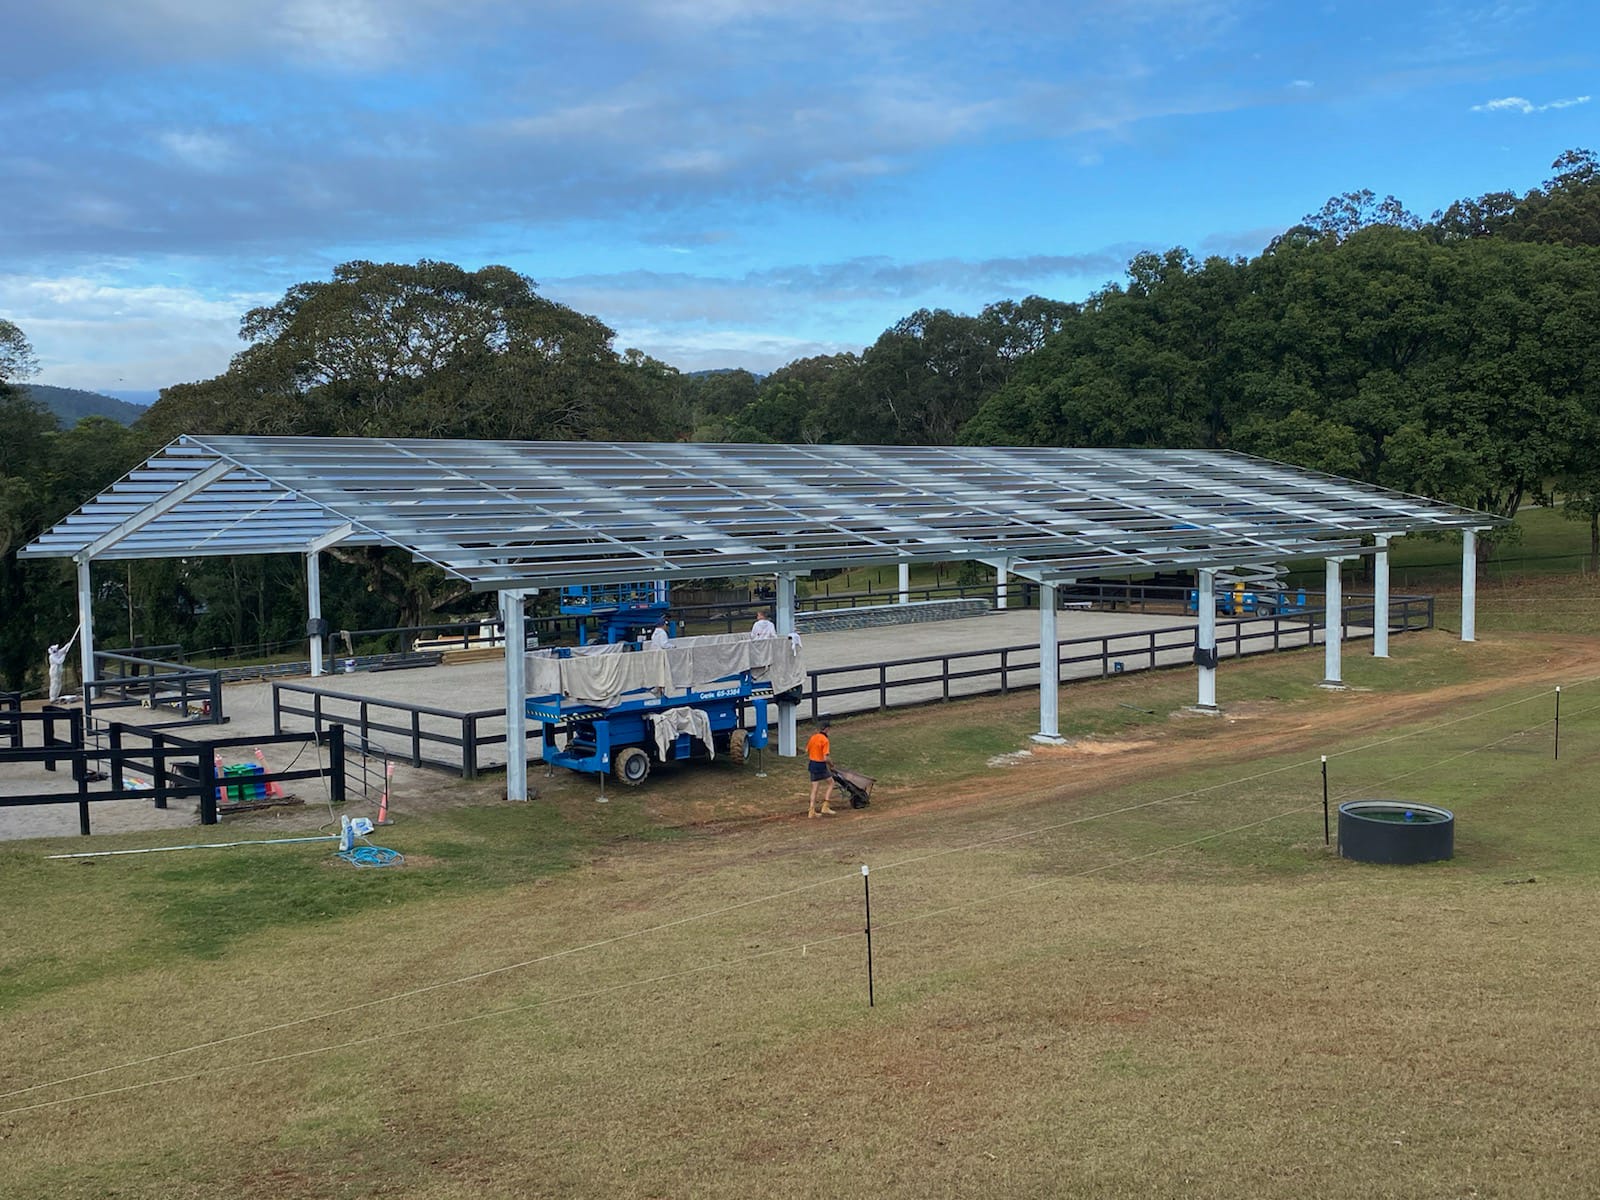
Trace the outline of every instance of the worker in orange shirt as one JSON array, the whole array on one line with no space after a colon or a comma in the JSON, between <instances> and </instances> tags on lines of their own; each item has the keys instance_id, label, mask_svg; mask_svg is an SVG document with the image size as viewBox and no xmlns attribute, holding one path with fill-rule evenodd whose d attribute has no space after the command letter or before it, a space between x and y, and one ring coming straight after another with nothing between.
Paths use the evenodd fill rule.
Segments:
<instances>
[{"instance_id":1,"label":"worker in orange shirt","mask_svg":"<svg viewBox=\"0 0 1600 1200\"><path fill-rule=\"evenodd\" d=\"M831 722L826 716L818 720L817 731L809 738L807 746L808 770L811 783L809 816L813 818L819 816L818 797L820 788L826 787L821 800L820 814L832 815L834 811L830 805L834 785L832 777L831 748L828 732Z\"/></svg>"}]
</instances>

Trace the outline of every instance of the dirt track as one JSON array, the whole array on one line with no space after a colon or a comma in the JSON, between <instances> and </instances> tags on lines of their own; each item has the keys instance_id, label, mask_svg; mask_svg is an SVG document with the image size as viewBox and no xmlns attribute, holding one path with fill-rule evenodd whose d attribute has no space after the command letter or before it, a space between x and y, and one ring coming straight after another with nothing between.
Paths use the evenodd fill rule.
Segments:
<instances>
[{"instance_id":1,"label":"dirt track","mask_svg":"<svg viewBox=\"0 0 1600 1200\"><path fill-rule=\"evenodd\" d=\"M1527 635L1490 639L1470 650L1484 660L1484 676L1472 682L1401 694L1353 690L1338 695L1338 703L1313 711L1306 705L1248 702L1225 707L1217 717L1182 714L1134 742L1088 739L1064 746L1038 746L1015 767L1003 768L946 790L935 799L907 801L892 806L896 816L964 806L981 797L987 802L1033 803L1099 791L1192 766L1195 753L1193 738L1177 736L1189 722L1217 722L1212 745L1238 761L1303 752L1314 755L1329 745L1364 735L1379 738L1399 724L1414 725L1478 699L1550 688L1553 671L1568 679L1600 677L1600 645L1592 638ZM889 714L884 720L905 719L913 714Z\"/></svg>"},{"instance_id":2,"label":"dirt track","mask_svg":"<svg viewBox=\"0 0 1600 1200\"><path fill-rule=\"evenodd\" d=\"M1600 675L1600 646L1590 638L1511 634L1462 649L1481 662L1481 679L1417 694L1348 691L1334 705L1317 707L1263 702L1226 704L1220 716L1180 715L1164 727L1142 730L1137 741L1090 739L1066 746L1030 746L1010 764L940 787L937 795L912 797L881 789L870 817L878 824L972 804L1023 806L1101 790L1190 764L1195 753L1196 721L1213 748L1221 738L1228 756L1242 761L1299 750L1311 753L1335 741L1424 719L1463 700L1549 684L1554 670L1567 678ZM775 782L753 792L741 814L730 814L726 805L677 790L662 803L670 824L700 828L728 827L792 819L798 808L787 799L793 764L768 760ZM401 769L396 775L395 800L402 812L494 801L503 795L503 781L495 774L470 785L435 772ZM195 825L194 805L180 803L161 813L142 801L96 804L92 819L96 832L189 828ZM76 805L0 810L0 838L64 836L77 833ZM593 778L562 773L550 778L535 767L529 777L546 801L583 806L592 804L597 790ZM309 796L307 808L232 818L233 824L275 827L316 825L327 817L316 796ZM270 694L265 684L240 688L244 723L269 715ZM872 716L879 729L921 720L925 710L912 708ZM1036 705L1036 694L1027 691L983 703L1018 709ZM360 816L377 800L356 796L350 811Z\"/></svg>"}]
</instances>

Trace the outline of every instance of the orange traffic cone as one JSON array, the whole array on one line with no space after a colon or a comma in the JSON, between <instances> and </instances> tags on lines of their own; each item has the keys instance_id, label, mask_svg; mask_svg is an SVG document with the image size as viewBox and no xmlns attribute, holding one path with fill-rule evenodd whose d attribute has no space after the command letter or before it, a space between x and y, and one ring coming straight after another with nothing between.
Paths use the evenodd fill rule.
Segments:
<instances>
[{"instance_id":1,"label":"orange traffic cone","mask_svg":"<svg viewBox=\"0 0 1600 1200\"><path fill-rule=\"evenodd\" d=\"M391 824L387 814L390 786L395 765L391 762L386 767L386 771L384 788L380 798L380 802L376 824L381 826Z\"/></svg>"},{"instance_id":2,"label":"orange traffic cone","mask_svg":"<svg viewBox=\"0 0 1600 1200\"><path fill-rule=\"evenodd\" d=\"M282 798L285 794L280 784L275 781L270 781L265 784L267 798ZM270 773L266 765L263 752L257 747L254 752L255 757L264 772Z\"/></svg>"}]
</instances>

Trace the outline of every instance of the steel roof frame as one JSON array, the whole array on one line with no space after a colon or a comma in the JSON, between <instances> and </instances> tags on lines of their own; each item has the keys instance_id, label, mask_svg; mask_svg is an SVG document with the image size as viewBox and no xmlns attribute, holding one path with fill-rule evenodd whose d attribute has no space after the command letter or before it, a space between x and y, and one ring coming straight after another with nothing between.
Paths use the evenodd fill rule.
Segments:
<instances>
[{"instance_id":1,"label":"steel roof frame","mask_svg":"<svg viewBox=\"0 0 1600 1200\"><path fill-rule=\"evenodd\" d=\"M923 560L1003 561L1012 574L1041 583L1179 569L1245 566L1362 553L1362 536L1494 526L1502 518L1227 451L514 442L186 435L22 549L22 558L121 559L299 552L338 543L395 546L483 591L651 579L726 577Z\"/></svg>"}]
</instances>

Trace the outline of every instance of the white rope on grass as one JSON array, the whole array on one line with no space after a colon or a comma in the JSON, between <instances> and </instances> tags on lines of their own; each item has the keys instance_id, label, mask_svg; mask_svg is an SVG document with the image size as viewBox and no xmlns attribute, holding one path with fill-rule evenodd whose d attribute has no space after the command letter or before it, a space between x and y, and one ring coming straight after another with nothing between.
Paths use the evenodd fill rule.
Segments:
<instances>
[{"instance_id":1,"label":"white rope on grass","mask_svg":"<svg viewBox=\"0 0 1600 1200\"><path fill-rule=\"evenodd\" d=\"M591 999L631 988L651 986L717 970L743 966L755 961L861 936L853 931L808 939L783 946L640 979L626 981L567 995L402 1029L389 1030L337 1043L127 1085L0 1110L0 1117L105 1097L313 1056L326 1054L400 1037L409 1037L484 1020L533 1011L578 1000Z\"/></svg>"},{"instance_id":2,"label":"white rope on grass","mask_svg":"<svg viewBox=\"0 0 1600 1200\"><path fill-rule=\"evenodd\" d=\"M412 1036L612 993L636 987L646 987L755 961L859 936L853 930L746 955L563 996L400 1030L392 1030L325 1046L118 1087L0 1111L4 1116L182 1082L344 1050L402 1036ZM878 922L877 929L899 928L1024 895L1067 881L1081 879L1230 836L1316 809L1318 801L1115 861L902 918ZM1539 727L1535 725L1514 732L1492 742L1455 754L1413 771L1405 772L1359 790L1367 790L1490 748Z\"/></svg>"},{"instance_id":3,"label":"white rope on grass","mask_svg":"<svg viewBox=\"0 0 1600 1200\"><path fill-rule=\"evenodd\" d=\"M0 1101L45 1088L62 1085L120 1070L129 1069L185 1054L210 1049L387 1004L395 1003L444 989L470 983L631 940L775 900L787 898L839 882L859 878L854 870L846 874L827 878L768 895L751 899L622 934L550 952L528 959L417 987L406 991L368 1000L255 1029L0 1093ZM811 944L827 939L814 939Z\"/></svg>"},{"instance_id":4,"label":"white rope on grass","mask_svg":"<svg viewBox=\"0 0 1600 1200\"><path fill-rule=\"evenodd\" d=\"M44 1088L57 1086L186 1054L213 1048L378 1006L397 1002L439 990L484 979L612 945L755 906L790 897L856 877L855 871L842 875L829 877L792 888L679 918L642 929L543 954L535 957L331 1010L105 1067L0 1093L0 1101ZM946 856L1037 836L1073 826L1151 807L1226 787L1232 787L1319 762L1320 756L1257 773L1119 808L1076 818L1027 831L985 839L884 864L879 870L895 869ZM1269 817L1083 872L1027 886L1009 894L1021 894L1064 878L1074 878L1138 861L1271 822L1316 807L1318 802ZM1545 691L1531 696L1406 734L1370 743L1356 750L1373 748L1511 708L1552 693ZM1443 759L1436 763L1357 789L1369 790L1495 745L1539 728L1548 722L1540 722L1488 744ZM1575 687L1600 680L1600 676L1593 676L1562 686ZM1600 708L1600 704L1572 714L1579 717ZM978 899L943 911L954 911L969 904L985 902ZM93 1096L114 1094L122 1089L113 1089ZM832 940L825 938L809 941L813 945ZM25 1111L14 1108L0 1113ZM921 918L904 918L900 923Z\"/></svg>"}]
</instances>

